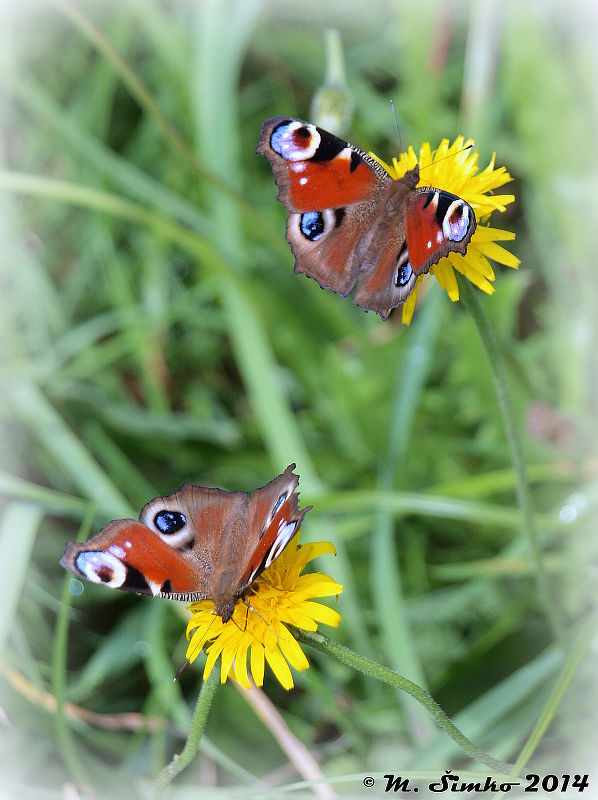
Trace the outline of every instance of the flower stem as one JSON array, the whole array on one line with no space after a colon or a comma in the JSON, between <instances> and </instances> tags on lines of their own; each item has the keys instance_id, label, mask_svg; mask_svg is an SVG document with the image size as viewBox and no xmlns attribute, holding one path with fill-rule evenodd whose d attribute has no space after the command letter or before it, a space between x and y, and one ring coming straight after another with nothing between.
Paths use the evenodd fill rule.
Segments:
<instances>
[{"instance_id":1,"label":"flower stem","mask_svg":"<svg viewBox=\"0 0 598 800\"><path fill-rule=\"evenodd\" d=\"M495 335L478 296L471 287L468 281L459 276L459 286L460 296L475 324L486 352L490 366L497 397L509 443L514 471L516 476L516 496L521 515L523 532L527 539L535 565L535 578L539 594L548 623L557 642L564 643L564 627L560 614L551 600L551 593L544 567L534 519L534 512L527 475L522 433L504 363Z\"/></svg>"},{"instance_id":2,"label":"flower stem","mask_svg":"<svg viewBox=\"0 0 598 800\"><path fill-rule=\"evenodd\" d=\"M155 784L155 796L156 800L162 796L165 790L175 777L191 763L195 756L207 721L208 716L220 678L220 670L213 670L208 679L203 682L191 722L189 734L185 745L181 753L174 756L172 760L159 774Z\"/></svg>"},{"instance_id":3,"label":"flower stem","mask_svg":"<svg viewBox=\"0 0 598 800\"><path fill-rule=\"evenodd\" d=\"M498 760L486 753L463 734L426 690L390 669L368 659L340 644L328 639L321 634L297 630L296 634L300 641L348 666L372 678L409 694L425 708L440 728L444 731L470 756L498 773L508 775L512 770L512 765Z\"/></svg>"}]
</instances>

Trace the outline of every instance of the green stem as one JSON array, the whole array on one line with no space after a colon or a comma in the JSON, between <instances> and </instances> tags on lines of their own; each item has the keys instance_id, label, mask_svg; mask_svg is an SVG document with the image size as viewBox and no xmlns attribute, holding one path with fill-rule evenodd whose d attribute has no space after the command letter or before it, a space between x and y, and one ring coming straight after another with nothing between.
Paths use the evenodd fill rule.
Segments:
<instances>
[{"instance_id":1,"label":"green stem","mask_svg":"<svg viewBox=\"0 0 598 800\"><path fill-rule=\"evenodd\" d=\"M516 495L521 517L523 531L528 541L535 564L535 579L546 617L555 639L562 644L564 640L564 627L561 617L551 600L551 592L544 567L534 519L534 513L526 469L522 434L503 360L495 335L478 296L471 287L468 281L460 277L459 282L460 296L475 324L487 354L497 397L509 443L513 466L516 476Z\"/></svg>"},{"instance_id":2,"label":"green stem","mask_svg":"<svg viewBox=\"0 0 598 800\"><path fill-rule=\"evenodd\" d=\"M219 669L214 669L207 680L203 682L191 722L189 734L185 745L181 753L174 756L172 760L159 774L155 784L155 796L156 800L162 796L164 791L176 776L190 764L196 755L212 704L215 693L220 680L220 673Z\"/></svg>"},{"instance_id":3,"label":"green stem","mask_svg":"<svg viewBox=\"0 0 598 800\"><path fill-rule=\"evenodd\" d=\"M407 693L425 708L440 728L444 731L470 756L500 774L510 774L513 765L498 760L486 753L466 737L454 724L444 711L425 689L390 669L368 659L318 633L297 631L299 641L374 679Z\"/></svg>"}]
</instances>

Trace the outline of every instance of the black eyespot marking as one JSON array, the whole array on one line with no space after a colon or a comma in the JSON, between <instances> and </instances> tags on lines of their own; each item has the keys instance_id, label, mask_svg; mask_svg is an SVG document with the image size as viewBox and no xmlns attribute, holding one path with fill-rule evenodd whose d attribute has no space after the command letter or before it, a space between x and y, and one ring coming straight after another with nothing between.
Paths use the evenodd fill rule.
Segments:
<instances>
[{"instance_id":1,"label":"black eyespot marking","mask_svg":"<svg viewBox=\"0 0 598 800\"><path fill-rule=\"evenodd\" d=\"M185 515L180 512L174 511L169 511L165 509L164 510L157 512L154 518L154 524L161 534L169 535L173 534L184 528L187 523Z\"/></svg>"},{"instance_id":2,"label":"black eyespot marking","mask_svg":"<svg viewBox=\"0 0 598 800\"><path fill-rule=\"evenodd\" d=\"M409 281L413 273L413 271L409 261L407 261L398 268L395 283L398 287L402 287L406 285Z\"/></svg>"},{"instance_id":3,"label":"black eyespot marking","mask_svg":"<svg viewBox=\"0 0 598 800\"><path fill-rule=\"evenodd\" d=\"M363 163L363 160L359 154L352 150L350 160L350 172L352 173L357 169L359 165Z\"/></svg>"},{"instance_id":4,"label":"black eyespot marking","mask_svg":"<svg viewBox=\"0 0 598 800\"><path fill-rule=\"evenodd\" d=\"M192 550L194 548L196 541L196 537L194 536L189 539L189 540L185 542L184 549L188 550Z\"/></svg>"},{"instance_id":5,"label":"black eyespot marking","mask_svg":"<svg viewBox=\"0 0 598 800\"><path fill-rule=\"evenodd\" d=\"M172 593L172 588L170 579L167 579L162 585L160 589L160 592L169 594Z\"/></svg>"},{"instance_id":6,"label":"black eyespot marking","mask_svg":"<svg viewBox=\"0 0 598 800\"><path fill-rule=\"evenodd\" d=\"M336 157L346 147L346 143L337 137L317 127L320 138L320 143L310 160L317 162L320 161L329 161Z\"/></svg>"},{"instance_id":7,"label":"black eyespot marking","mask_svg":"<svg viewBox=\"0 0 598 800\"><path fill-rule=\"evenodd\" d=\"M346 210L345 208L338 208L334 210L335 216L335 227L339 227L341 224L345 216Z\"/></svg>"},{"instance_id":8,"label":"black eyespot marking","mask_svg":"<svg viewBox=\"0 0 598 800\"><path fill-rule=\"evenodd\" d=\"M397 268L395 274L395 285L400 288L406 286L412 278L413 274L413 270L409 260L409 255L406 242L405 242L397 258Z\"/></svg>"},{"instance_id":9,"label":"black eyespot marking","mask_svg":"<svg viewBox=\"0 0 598 800\"><path fill-rule=\"evenodd\" d=\"M324 233L325 227L324 218L322 213L317 211L305 212L301 217L300 230L304 237L310 241L316 241Z\"/></svg>"}]
</instances>

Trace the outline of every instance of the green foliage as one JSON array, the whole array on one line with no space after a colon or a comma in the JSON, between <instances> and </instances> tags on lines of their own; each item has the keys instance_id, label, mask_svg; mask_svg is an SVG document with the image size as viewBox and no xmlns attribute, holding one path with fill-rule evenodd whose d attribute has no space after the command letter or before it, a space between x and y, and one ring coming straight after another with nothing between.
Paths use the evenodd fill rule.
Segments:
<instances>
[{"instance_id":1,"label":"green foliage","mask_svg":"<svg viewBox=\"0 0 598 800\"><path fill-rule=\"evenodd\" d=\"M184 745L200 682L197 664L171 682L184 657L184 616L176 605L75 584L57 565L66 541L113 518L135 514L155 493L172 493L184 480L250 491L296 460L303 502L315 505L304 525L305 538L334 540L340 555L320 565L346 587L337 604L345 619L330 637L426 686L464 733L498 759L516 761L532 731L532 771L583 772L593 723L585 701L596 680L582 657L590 635L581 622L591 613L590 566L598 545L589 535L596 508L596 313L593 50L580 2L575 17L503 3L490 25L471 7L425 3L342 4L261 5L257 2L149 3L126 0L119 4L40 5L34 24L8 10L0 79L3 146L1 184L3 392L4 458L0 488L7 501L0 519L0 557L7 573L0 585L0 690L6 719L0 781L8 797L59 798L68 780L86 783L101 797L149 797L151 781ZM523 428L538 531L554 607L576 639L555 645L534 580L535 569L516 504L516 479L484 349L467 312L438 291L428 293L408 330L394 317L384 322L294 272L271 170L255 153L262 121L279 113L307 117L312 97L325 78L324 35L329 24L341 29L349 91L355 104L350 140L387 158L398 150L388 99L394 97L405 143L476 134L483 161L494 151L515 177L516 206L494 224L518 232L511 249L523 259L518 273L497 267L496 294L481 301L499 342ZM311 668L287 694L268 676L265 689L290 727L330 777L416 769L433 778L449 766L472 765L425 713L392 687L371 681L314 649ZM242 696L229 684L217 691L197 758L172 786L169 796L212 796L266 797L274 780L277 798L298 779L273 737ZM360 779L337 784L338 795L360 796Z\"/></svg>"}]
</instances>

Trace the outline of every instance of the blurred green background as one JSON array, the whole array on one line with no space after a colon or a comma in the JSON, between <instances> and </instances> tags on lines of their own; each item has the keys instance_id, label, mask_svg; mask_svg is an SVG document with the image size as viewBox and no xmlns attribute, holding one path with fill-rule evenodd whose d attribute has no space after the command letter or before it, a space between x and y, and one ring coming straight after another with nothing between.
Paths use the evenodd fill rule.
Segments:
<instances>
[{"instance_id":1,"label":"blurred green background","mask_svg":"<svg viewBox=\"0 0 598 800\"><path fill-rule=\"evenodd\" d=\"M185 481L250 491L297 461L303 503L315 505L304 524L305 539L334 541L340 554L318 565L346 587L336 606L344 616L340 629L322 632L425 685L467 735L498 758L514 761L536 725L528 772L598 774L595 753L595 645L588 630L596 577L597 438L596 301L596 15L589 3L345 2L122 2L3 5L1 50L2 418L0 636L0 792L11 798L88 797L75 778L103 797L150 797L154 775L183 746L200 681L201 660L172 683L185 654L184 617L176 605L71 582L57 563L67 539L97 531L108 519L134 514L155 494L169 494ZM515 498L515 478L486 355L463 304L452 304L433 283L407 329L396 314L385 323L294 272L270 165L255 153L262 121L277 114L309 118L311 100L325 77L325 30L340 30L353 115L346 136L387 160L399 150L388 100L394 97L404 144L464 135L475 137L484 167L493 151L513 175L517 203L492 223L518 233L509 248L523 260L519 272L497 268L496 294L480 297L500 343L524 432L536 519L554 606L571 638L556 646L540 600ZM389 772L435 778L448 766L486 775L412 702L317 654L309 653L313 665L286 694L269 674L264 688L294 736L308 747L340 796L364 797L363 776ZM283 797L300 778L272 732L233 685L218 690L197 760L170 788L171 797ZM64 600L70 600L68 642L58 616ZM314 797L314 788L302 788L291 796Z\"/></svg>"}]
</instances>

